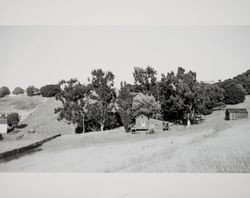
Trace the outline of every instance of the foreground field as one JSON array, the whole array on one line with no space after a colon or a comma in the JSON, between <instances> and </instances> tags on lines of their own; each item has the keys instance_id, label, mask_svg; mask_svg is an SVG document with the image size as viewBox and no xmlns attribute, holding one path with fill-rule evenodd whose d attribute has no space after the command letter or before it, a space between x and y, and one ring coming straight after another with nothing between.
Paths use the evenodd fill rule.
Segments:
<instances>
[{"instance_id":1,"label":"foreground field","mask_svg":"<svg viewBox=\"0 0 250 198\"><path fill-rule=\"evenodd\" d=\"M210 115L206 116L203 123L187 128L183 126L172 126L170 131L158 131L154 134L146 135L145 132L134 134L124 132L122 128L115 130L100 132L96 132L78 135L65 135L45 144L40 148L31 153L25 155L18 158L0 162L0 172L15 172L21 171L32 172L36 171L57 172L250 172L250 119L245 119L234 121L224 121L224 111L217 111ZM245 103L236 106L245 107L249 110L250 104L250 97L247 97Z\"/></svg>"},{"instance_id":2,"label":"foreground field","mask_svg":"<svg viewBox=\"0 0 250 198\"><path fill-rule=\"evenodd\" d=\"M134 135L125 133L120 130L106 132L102 134L98 133L92 133L74 136L70 135L61 137L49 143L45 144L37 151L21 157L0 163L0 171L5 172L12 171L32 171L61 172L65 171L70 172L75 172L79 171L84 172L250 172L250 123L248 119L231 123L230 128L218 130L212 128L201 131L199 127L188 129L174 129L170 132L158 132L157 134L147 135L144 133Z\"/></svg>"}]
</instances>

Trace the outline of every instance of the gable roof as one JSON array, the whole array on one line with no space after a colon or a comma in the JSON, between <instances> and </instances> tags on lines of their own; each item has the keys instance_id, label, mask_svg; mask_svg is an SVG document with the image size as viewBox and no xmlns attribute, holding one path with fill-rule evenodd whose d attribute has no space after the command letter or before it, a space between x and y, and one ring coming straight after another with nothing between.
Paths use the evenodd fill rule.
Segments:
<instances>
[{"instance_id":1,"label":"gable roof","mask_svg":"<svg viewBox=\"0 0 250 198\"><path fill-rule=\"evenodd\" d=\"M151 118L145 114L143 113L140 114L134 118L136 119L141 116L145 116L148 120L157 121L162 121L163 123L163 120L160 120Z\"/></svg>"},{"instance_id":2,"label":"gable roof","mask_svg":"<svg viewBox=\"0 0 250 198\"><path fill-rule=\"evenodd\" d=\"M134 118L136 119L141 116L144 116L148 118L149 120L149 118L146 114L142 113L138 115Z\"/></svg>"},{"instance_id":3,"label":"gable roof","mask_svg":"<svg viewBox=\"0 0 250 198\"><path fill-rule=\"evenodd\" d=\"M230 113L248 113L247 109L245 108L229 108L225 110L228 111Z\"/></svg>"}]
</instances>

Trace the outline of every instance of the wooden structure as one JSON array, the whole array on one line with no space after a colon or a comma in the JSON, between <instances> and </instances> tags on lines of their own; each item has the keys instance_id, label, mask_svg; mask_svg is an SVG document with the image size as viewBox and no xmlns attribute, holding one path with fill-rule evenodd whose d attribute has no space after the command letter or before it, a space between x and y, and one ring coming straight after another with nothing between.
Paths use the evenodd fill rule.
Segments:
<instances>
[{"instance_id":1,"label":"wooden structure","mask_svg":"<svg viewBox=\"0 0 250 198\"><path fill-rule=\"evenodd\" d=\"M228 108L227 110L226 108L225 115L225 119L228 120L234 120L248 118L248 112L246 108Z\"/></svg>"},{"instance_id":2,"label":"wooden structure","mask_svg":"<svg viewBox=\"0 0 250 198\"><path fill-rule=\"evenodd\" d=\"M158 130L168 130L168 122L167 122L160 120L150 118L147 116L143 114L141 114L136 117L136 122L133 128L132 132L136 131L145 130L153 129Z\"/></svg>"},{"instance_id":3,"label":"wooden structure","mask_svg":"<svg viewBox=\"0 0 250 198\"><path fill-rule=\"evenodd\" d=\"M7 123L7 119L5 115L1 115L0 113L0 133L3 134L7 133L8 126Z\"/></svg>"}]
</instances>

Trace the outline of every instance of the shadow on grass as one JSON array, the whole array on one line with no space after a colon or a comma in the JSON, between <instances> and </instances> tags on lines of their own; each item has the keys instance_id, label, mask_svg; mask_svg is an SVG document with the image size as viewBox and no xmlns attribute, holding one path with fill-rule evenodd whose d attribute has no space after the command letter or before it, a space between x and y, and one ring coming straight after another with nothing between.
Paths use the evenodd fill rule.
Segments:
<instances>
[{"instance_id":1,"label":"shadow on grass","mask_svg":"<svg viewBox=\"0 0 250 198\"><path fill-rule=\"evenodd\" d=\"M15 127L18 129L22 129L28 126L28 124L21 124Z\"/></svg>"},{"instance_id":2,"label":"shadow on grass","mask_svg":"<svg viewBox=\"0 0 250 198\"><path fill-rule=\"evenodd\" d=\"M22 157L27 155L31 155L36 153L42 151L42 148L34 148L34 149L26 151L26 152L19 153L5 158L0 160L0 163L4 162L8 162L15 159L18 159Z\"/></svg>"}]
</instances>

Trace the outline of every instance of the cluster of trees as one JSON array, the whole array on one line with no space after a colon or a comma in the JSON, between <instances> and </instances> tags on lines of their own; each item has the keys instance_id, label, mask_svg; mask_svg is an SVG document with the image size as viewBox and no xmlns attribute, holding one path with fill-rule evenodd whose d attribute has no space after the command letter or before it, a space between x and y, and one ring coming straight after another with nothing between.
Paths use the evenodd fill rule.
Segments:
<instances>
[{"instance_id":1,"label":"cluster of trees","mask_svg":"<svg viewBox=\"0 0 250 198\"><path fill-rule=\"evenodd\" d=\"M245 95L250 94L250 69L246 71L246 72L239 75L238 75L232 79L228 79L221 82L218 82L217 85L222 88L223 88L224 92L224 103L227 104L237 104L243 102L245 99Z\"/></svg>"},{"instance_id":2,"label":"cluster of trees","mask_svg":"<svg viewBox=\"0 0 250 198\"><path fill-rule=\"evenodd\" d=\"M60 87L57 85L51 84L43 86L39 89L32 85L27 87L26 90L25 90L20 87L16 87L12 92L13 96L14 95L24 94L26 91L27 96L43 95L41 96L46 97L55 97L56 94L60 92ZM4 86L0 88L0 98L10 95L11 92L10 91L8 87Z\"/></svg>"},{"instance_id":3,"label":"cluster of trees","mask_svg":"<svg viewBox=\"0 0 250 198\"><path fill-rule=\"evenodd\" d=\"M80 83L77 79L63 80L56 84L45 85L39 89L33 86L29 86L25 91L28 96L41 95L44 97L54 97L63 104L62 106L55 109L55 113L58 114L58 120L65 120L67 123L76 125L75 132L78 133L110 129L122 126L128 131L131 124L135 122L135 117L142 113L153 118L163 120L190 125L188 124L196 123L201 114L209 114L215 109L223 107L227 104L236 104L244 101L246 94L250 94L250 70L231 79L212 84L197 81L196 73L192 71L185 71L185 68L179 67L176 73L172 71L166 74L162 74L160 79L157 79L157 71L152 67L148 66L145 68L135 67L133 72L134 84L129 84L125 81L121 81L119 90L115 89L114 84L115 75L111 72L105 72L100 69L93 70L87 84ZM8 87L0 87L0 98L10 94ZM25 93L21 87L16 87L12 93L16 95Z\"/></svg>"},{"instance_id":4,"label":"cluster of trees","mask_svg":"<svg viewBox=\"0 0 250 198\"><path fill-rule=\"evenodd\" d=\"M135 67L133 72L134 84L129 84L124 81L121 82L119 91L114 88L114 81L115 75L111 72L105 72L100 69L94 70L92 72L87 85L82 84L76 79L72 79L68 81L63 80L58 85L60 91L55 95L56 99L62 102L62 107L56 108L54 112L58 114L58 120L65 120L76 125L76 132L100 131L117 127L123 125L126 131L129 131L130 124L134 123L136 116L142 113L156 119L171 121L183 124L189 124L196 123L198 117L202 114L209 114L215 109L223 107L228 103L227 94L228 92L227 87L228 81L211 84L197 81L196 73L191 71L186 72L184 68L179 67L176 73L172 72L162 75L159 81L157 78L157 71L153 68L149 66L145 68ZM239 96L237 89L244 89L244 86L238 83L237 86L228 85L236 92L230 92L230 94Z\"/></svg>"}]
</instances>

